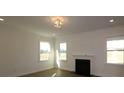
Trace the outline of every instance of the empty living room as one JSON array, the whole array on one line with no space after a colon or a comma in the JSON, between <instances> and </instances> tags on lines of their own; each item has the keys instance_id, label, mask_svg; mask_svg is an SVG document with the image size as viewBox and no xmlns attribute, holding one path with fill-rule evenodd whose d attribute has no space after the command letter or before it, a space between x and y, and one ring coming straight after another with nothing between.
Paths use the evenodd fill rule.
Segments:
<instances>
[{"instance_id":1,"label":"empty living room","mask_svg":"<svg viewBox=\"0 0 124 93\"><path fill-rule=\"evenodd\" d=\"M120 77L124 76L124 16L1 16L0 19L0 76L3 77Z\"/></svg>"},{"instance_id":2,"label":"empty living room","mask_svg":"<svg viewBox=\"0 0 124 93\"><path fill-rule=\"evenodd\" d=\"M124 11L124 0L1 0L0 3L0 92L3 93L102 93L124 93L124 87L123 89L124 79Z\"/></svg>"}]
</instances>

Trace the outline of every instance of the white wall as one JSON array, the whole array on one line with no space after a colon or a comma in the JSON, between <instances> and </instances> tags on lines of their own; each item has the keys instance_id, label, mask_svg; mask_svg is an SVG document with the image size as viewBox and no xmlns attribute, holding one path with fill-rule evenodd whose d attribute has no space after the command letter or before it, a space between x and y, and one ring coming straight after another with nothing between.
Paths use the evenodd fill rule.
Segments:
<instances>
[{"instance_id":1,"label":"white wall","mask_svg":"<svg viewBox=\"0 0 124 93\"><path fill-rule=\"evenodd\" d=\"M100 76L124 76L124 65L118 65L110 64L106 64L106 39L109 37L124 35L124 26L120 26L118 27L113 27L99 30L86 32L70 35L64 36L60 36L56 38L56 48L58 48L59 43L62 42L67 42L67 51L68 57L67 62L60 62L60 68L63 69L71 71L75 71L75 64L74 57L71 55L78 54L90 54L94 55L94 61L93 61L91 74L97 75Z\"/></svg>"},{"instance_id":2,"label":"white wall","mask_svg":"<svg viewBox=\"0 0 124 93\"><path fill-rule=\"evenodd\" d=\"M18 30L14 28L10 27L11 28L4 28L4 27L0 29L0 76L20 76L26 74L33 73L31 72L36 72L52 68L54 67L54 61L53 57L52 57L54 53L53 50L53 42L52 38L44 37L39 36L30 32ZM52 50L50 61L46 62L39 62L39 43L40 39L42 41L46 41L50 42Z\"/></svg>"},{"instance_id":3,"label":"white wall","mask_svg":"<svg viewBox=\"0 0 124 93\"><path fill-rule=\"evenodd\" d=\"M36 72L52 68L54 67L54 58L55 57L51 56L50 61L46 62L39 62L39 50L39 44L38 44L40 40L42 41L46 41L50 42L52 47L52 51L51 55L55 54L54 53L54 42L55 40L53 38L43 37L40 36L33 33L22 30L18 30L14 28L11 27L3 28L1 26L0 31L0 76L19 76L30 73L35 72ZM56 48L58 48L59 42L67 42L68 51L67 49L68 57L67 62L60 62L60 68L63 69L71 71L75 71L75 64L74 57L71 55L78 54L93 54L94 56L94 60L92 66L92 74L100 76L124 76L124 65L118 65L106 64L106 40L108 37L124 35L124 26L119 26L121 27L114 27L100 30L92 31L81 33L70 35L64 36L60 36L56 38L56 43Z\"/></svg>"}]
</instances>

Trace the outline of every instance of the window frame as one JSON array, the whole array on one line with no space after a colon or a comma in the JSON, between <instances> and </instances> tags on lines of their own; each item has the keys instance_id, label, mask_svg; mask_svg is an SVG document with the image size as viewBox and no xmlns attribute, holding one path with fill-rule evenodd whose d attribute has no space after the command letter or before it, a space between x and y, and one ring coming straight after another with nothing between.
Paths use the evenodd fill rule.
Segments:
<instances>
[{"instance_id":1,"label":"window frame","mask_svg":"<svg viewBox=\"0 0 124 93\"><path fill-rule=\"evenodd\" d=\"M67 42L60 42L59 45L59 61L62 62L66 62L67 60ZM66 55L66 60L62 59L60 59L60 52L61 54L60 48L60 44L63 44L61 43L66 43L66 53L65 51Z\"/></svg>"},{"instance_id":2,"label":"window frame","mask_svg":"<svg viewBox=\"0 0 124 93\"><path fill-rule=\"evenodd\" d=\"M113 61L113 63L107 62L108 60L107 52L110 51L123 51L124 54L124 49L124 48L122 49L118 49L108 50L107 43L109 41L120 40L124 40L124 36L119 36L115 37L111 37L107 38L106 43L106 62L107 64L120 65L124 65L124 55L123 56L123 63L117 63L119 62L114 63Z\"/></svg>"},{"instance_id":3,"label":"window frame","mask_svg":"<svg viewBox=\"0 0 124 93\"><path fill-rule=\"evenodd\" d=\"M46 62L50 61L51 48L51 45L49 41L43 41L39 41L39 53L38 51L39 55L38 53L39 57L38 60L39 58L39 62ZM40 60L40 53L41 55L40 48L40 44L41 42L44 43L48 43L50 47L50 52L48 52L49 56L48 55L48 60Z\"/></svg>"}]
</instances>

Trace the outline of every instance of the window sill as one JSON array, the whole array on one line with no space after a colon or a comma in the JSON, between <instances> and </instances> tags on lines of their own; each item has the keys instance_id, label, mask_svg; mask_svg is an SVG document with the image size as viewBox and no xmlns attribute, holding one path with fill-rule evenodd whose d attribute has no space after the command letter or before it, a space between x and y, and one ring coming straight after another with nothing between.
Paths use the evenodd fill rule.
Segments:
<instances>
[{"instance_id":1,"label":"window sill","mask_svg":"<svg viewBox=\"0 0 124 93\"><path fill-rule=\"evenodd\" d=\"M124 64L112 63L107 63L105 64L112 65L124 65Z\"/></svg>"},{"instance_id":2,"label":"window sill","mask_svg":"<svg viewBox=\"0 0 124 93\"><path fill-rule=\"evenodd\" d=\"M50 60L45 60L43 61L38 61L41 62L48 62Z\"/></svg>"},{"instance_id":3,"label":"window sill","mask_svg":"<svg viewBox=\"0 0 124 93\"><path fill-rule=\"evenodd\" d=\"M60 60L60 62L67 62L67 60Z\"/></svg>"}]
</instances>

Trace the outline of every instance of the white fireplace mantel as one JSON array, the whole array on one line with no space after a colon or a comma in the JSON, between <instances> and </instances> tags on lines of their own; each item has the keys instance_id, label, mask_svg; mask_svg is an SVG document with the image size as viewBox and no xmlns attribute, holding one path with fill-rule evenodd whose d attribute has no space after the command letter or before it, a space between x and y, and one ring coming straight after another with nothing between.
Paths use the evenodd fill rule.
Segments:
<instances>
[{"instance_id":1,"label":"white fireplace mantel","mask_svg":"<svg viewBox=\"0 0 124 93\"><path fill-rule=\"evenodd\" d=\"M74 59L88 59L93 60L95 56L96 55L90 54L74 54L72 55Z\"/></svg>"},{"instance_id":2,"label":"white fireplace mantel","mask_svg":"<svg viewBox=\"0 0 124 93\"><path fill-rule=\"evenodd\" d=\"M76 57L94 57L96 55L90 54L74 54L71 56Z\"/></svg>"},{"instance_id":3,"label":"white fireplace mantel","mask_svg":"<svg viewBox=\"0 0 124 93\"><path fill-rule=\"evenodd\" d=\"M93 64L95 61L95 55L93 54L74 54L72 55L73 59L73 62L75 62L75 59L83 59L90 60L91 64L91 74L93 74L93 71L92 73L94 66L93 68L94 64Z\"/></svg>"}]
</instances>

